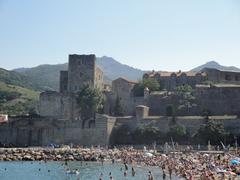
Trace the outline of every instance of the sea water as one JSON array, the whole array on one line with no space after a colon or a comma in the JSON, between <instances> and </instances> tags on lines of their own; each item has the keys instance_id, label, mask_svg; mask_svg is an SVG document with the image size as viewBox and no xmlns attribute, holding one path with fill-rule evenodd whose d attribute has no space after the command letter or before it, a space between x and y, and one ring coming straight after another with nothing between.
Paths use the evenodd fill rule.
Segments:
<instances>
[{"instance_id":1,"label":"sea water","mask_svg":"<svg viewBox=\"0 0 240 180\"><path fill-rule=\"evenodd\" d=\"M152 168L134 167L136 172L136 176L132 178L131 169L131 165L128 166L128 172L127 177L124 177L124 165L120 164L105 163L102 167L101 163L87 162L70 162L66 165L64 165L64 162L48 162L46 163L33 161L35 162L0 162L0 180L79 180L98 180L102 172L103 175L102 180L109 180L109 174L111 171L111 176L116 180L147 180L148 171L151 170L153 175L156 180L162 179L162 174L160 168ZM79 175L73 174L67 174L66 168L72 169L70 170L79 169ZM178 179L177 177L172 179Z\"/></svg>"}]
</instances>

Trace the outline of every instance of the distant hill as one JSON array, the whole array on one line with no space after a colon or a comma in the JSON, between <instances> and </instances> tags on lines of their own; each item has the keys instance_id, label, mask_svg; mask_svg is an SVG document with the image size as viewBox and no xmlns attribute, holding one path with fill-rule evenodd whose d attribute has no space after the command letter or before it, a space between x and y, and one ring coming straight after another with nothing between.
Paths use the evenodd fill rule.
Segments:
<instances>
[{"instance_id":1,"label":"distant hill","mask_svg":"<svg viewBox=\"0 0 240 180\"><path fill-rule=\"evenodd\" d=\"M36 83L36 85L46 90L58 90L59 86L59 75L60 70L67 70L68 66L67 62L66 64L49 65L41 65L36 67L30 68L23 68L15 69L14 71L18 72L29 78L31 81ZM130 66L122 64L110 57L104 56L103 57L97 58L97 65L103 70L104 74L104 81L107 83L111 83L111 81L118 78L119 77L123 77L136 81L142 78L144 71L130 67Z\"/></svg>"},{"instance_id":2,"label":"distant hill","mask_svg":"<svg viewBox=\"0 0 240 180\"><path fill-rule=\"evenodd\" d=\"M28 112L33 112L35 111L36 103L39 97L39 92L34 91L29 89L14 85L3 83L5 82L0 82L0 113L5 113L11 115L24 115L30 113Z\"/></svg>"},{"instance_id":3,"label":"distant hill","mask_svg":"<svg viewBox=\"0 0 240 180\"><path fill-rule=\"evenodd\" d=\"M212 68L225 71L235 71L240 72L240 69L236 67L232 66L223 66L218 63L215 61L210 61L206 63L195 68L189 71L193 71L197 72L200 71L205 68Z\"/></svg>"},{"instance_id":4,"label":"distant hill","mask_svg":"<svg viewBox=\"0 0 240 180\"><path fill-rule=\"evenodd\" d=\"M48 90L58 90L59 84L60 70L67 70L67 63L63 64L49 65L40 65L36 67L30 68L25 68L15 69L14 71L18 72L25 76L29 78L31 82L35 82L36 86L41 87L39 90L41 91Z\"/></svg>"},{"instance_id":5,"label":"distant hill","mask_svg":"<svg viewBox=\"0 0 240 180\"><path fill-rule=\"evenodd\" d=\"M103 71L106 77L106 79L111 80L111 81L116 79L120 77L124 77L130 80L136 81L141 79L143 74L144 74L144 71L140 70L124 64L119 63L119 62L112 58L111 57L103 56L104 57L97 58L97 64Z\"/></svg>"},{"instance_id":6,"label":"distant hill","mask_svg":"<svg viewBox=\"0 0 240 180\"><path fill-rule=\"evenodd\" d=\"M3 83L19 86L30 89L37 90L41 89L41 87L39 86L27 76L23 74L14 71L10 71L0 68L0 82L5 82Z\"/></svg>"}]
</instances>

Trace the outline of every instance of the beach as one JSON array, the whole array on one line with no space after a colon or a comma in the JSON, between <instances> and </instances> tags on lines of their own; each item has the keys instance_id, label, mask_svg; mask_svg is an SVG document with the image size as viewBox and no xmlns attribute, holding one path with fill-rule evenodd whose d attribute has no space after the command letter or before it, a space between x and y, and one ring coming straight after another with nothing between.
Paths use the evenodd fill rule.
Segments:
<instances>
[{"instance_id":1,"label":"beach","mask_svg":"<svg viewBox=\"0 0 240 180\"><path fill-rule=\"evenodd\" d=\"M128 174L133 173L131 168L142 167L151 167L158 168L164 179L164 173L167 177L176 176L186 179L214 179L225 178L236 179L240 173L240 163L239 154L235 152L213 153L211 151L201 152L192 151L186 152L177 152L165 154L144 149L141 150L130 147L126 147L110 149L102 148L72 148L66 147L64 148L0 148L0 161L38 161L44 163L57 161L65 163L74 162L86 163L87 162L97 162L104 166L106 163L115 164L119 164L123 166L122 173L124 174L126 170Z\"/></svg>"}]
</instances>

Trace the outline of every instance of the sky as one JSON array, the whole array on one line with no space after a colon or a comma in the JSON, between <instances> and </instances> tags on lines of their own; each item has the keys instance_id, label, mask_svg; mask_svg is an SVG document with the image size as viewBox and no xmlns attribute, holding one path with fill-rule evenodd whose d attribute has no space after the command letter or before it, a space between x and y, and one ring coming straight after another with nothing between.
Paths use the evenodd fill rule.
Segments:
<instances>
[{"instance_id":1,"label":"sky","mask_svg":"<svg viewBox=\"0 0 240 180\"><path fill-rule=\"evenodd\" d=\"M22 67L31 67L43 64L56 64L68 62L68 54L95 54L99 57L104 56L109 56L124 64L145 70L167 70L171 71L184 70L189 70L208 61L214 60L223 65L234 66L240 67L240 0L189 0L0 0L0 67L7 69L12 69Z\"/></svg>"}]
</instances>

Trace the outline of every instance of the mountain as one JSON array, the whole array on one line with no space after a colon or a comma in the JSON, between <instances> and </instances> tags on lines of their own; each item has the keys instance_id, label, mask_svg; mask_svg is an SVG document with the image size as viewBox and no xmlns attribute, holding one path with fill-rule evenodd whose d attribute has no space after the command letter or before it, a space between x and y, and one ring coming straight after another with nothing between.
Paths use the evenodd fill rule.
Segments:
<instances>
[{"instance_id":1,"label":"mountain","mask_svg":"<svg viewBox=\"0 0 240 180\"><path fill-rule=\"evenodd\" d=\"M58 90L59 86L59 80L60 70L67 70L68 66L67 62L66 64L48 65L41 65L36 67L30 68L23 68L15 69L14 71L18 72L25 76L29 78L31 82L35 82L37 87L38 86L45 90ZM122 64L110 57L104 56L103 57L99 57L96 62L99 67L103 70L104 74L104 79L105 83L111 83L111 81L118 78L119 77L124 77L130 80L136 81L142 78L144 71L130 67L130 66Z\"/></svg>"},{"instance_id":2,"label":"mountain","mask_svg":"<svg viewBox=\"0 0 240 180\"><path fill-rule=\"evenodd\" d=\"M42 87L38 89L41 91L48 90L58 90L59 84L59 80L60 70L67 70L67 68L68 66L66 62L65 64L49 65L40 65L36 67L30 68L25 68L15 69L14 71L18 72L25 76L29 78L31 82L35 82L36 86L40 87Z\"/></svg>"},{"instance_id":3,"label":"mountain","mask_svg":"<svg viewBox=\"0 0 240 180\"><path fill-rule=\"evenodd\" d=\"M104 78L111 80L111 81L116 79L120 77L124 77L130 80L136 81L141 79L143 74L144 74L144 71L129 66L124 64L119 63L119 62L112 58L111 57L103 56L104 57L97 58L97 64L103 71L105 76L107 76Z\"/></svg>"},{"instance_id":4,"label":"mountain","mask_svg":"<svg viewBox=\"0 0 240 180\"><path fill-rule=\"evenodd\" d=\"M206 63L195 68L189 71L193 71L197 72L200 71L205 68L212 68L224 71L235 71L240 72L240 69L236 67L232 66L223 66L218 63L215 61L210 61Z\"/></svg>"}]
</instances>

